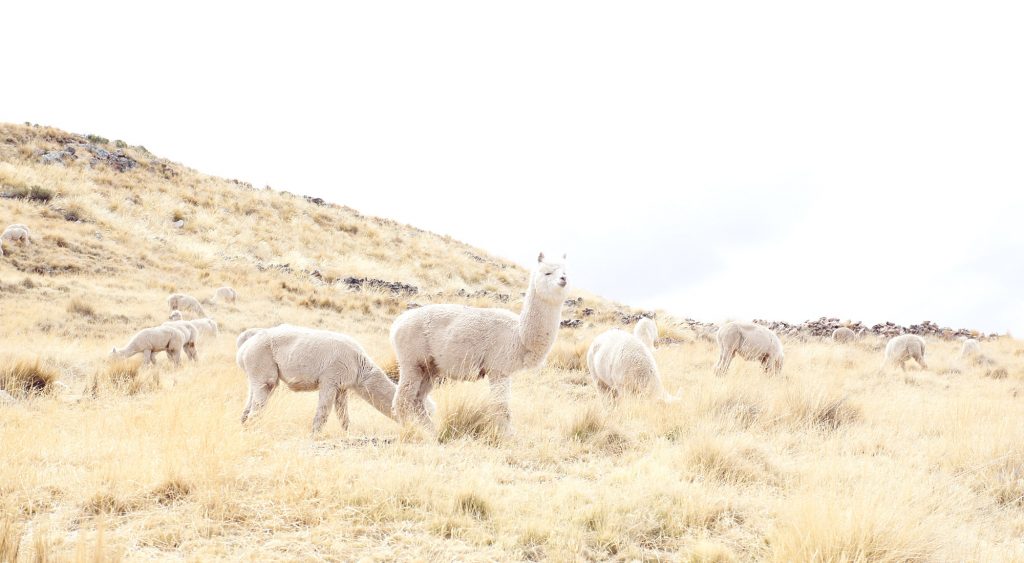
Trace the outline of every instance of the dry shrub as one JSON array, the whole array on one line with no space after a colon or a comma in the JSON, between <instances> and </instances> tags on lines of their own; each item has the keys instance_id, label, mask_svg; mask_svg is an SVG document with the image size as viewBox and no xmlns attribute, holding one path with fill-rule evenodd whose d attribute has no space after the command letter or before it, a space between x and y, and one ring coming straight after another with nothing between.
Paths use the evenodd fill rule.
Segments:
<instances>
[{"instance_id":1,"label":"dry shrub","mask_svg":"<svg viewBox=\"0 0 1024 563\"><path fill-rule=\"evenodd\" d=\"M985 376L994 379L1006 379L1008 376L1008 370L1004 367L997 367L999 368L990 369L986 370Z\"/></svg>"},{"instance_id":2,"label":"dry shrub","mask_svg":"<svg viewBox=\"0 0 1024 563\"><path fill-rule=\"evenodd\" d=\"M187 497L192 493L193 487L191 483L179 478L171 478L153 489L149 495L160 505L169 505L174 503Z\"/></svg>"},{"instance_id":3,"label":"dry shrub","mask_svg":"<svg viewBox=\"0 0 1024 563\"><path fill-rule=\"evenodd\" d=\"M462 438L469 438L494 443L499 441L504 431L500 412L489 398L471 390L469 385L454 385L440 393L445 398L439 403L437 439L441 444Z\"/></svg>"},{"instance_id":4,"label":"dry shrub","mask_svg":"<svg viewBox=\"0 0 1024 563\"><path fill-rule=\"evenodd\" d=\"M107 364L96 371L89 386L90 394L97 396L104 392L110 392L129 396L147 392L159 387L159 379L155 370L149 377L141 373L141 360L125 359L111 359Z\"/></svg>"},{"instance_id":5,"label":"dry shrub","mask_svg":"<svg viewBox=\"0 0 1024 563\"><path fill-rule=\"evenodd\" d=\"M0 368L0 389L16 396L25 396L47 392L59 377L59 373L53 368L43 365L39 359L32 360L18 359Z\"/></svg>"}]
</instances>

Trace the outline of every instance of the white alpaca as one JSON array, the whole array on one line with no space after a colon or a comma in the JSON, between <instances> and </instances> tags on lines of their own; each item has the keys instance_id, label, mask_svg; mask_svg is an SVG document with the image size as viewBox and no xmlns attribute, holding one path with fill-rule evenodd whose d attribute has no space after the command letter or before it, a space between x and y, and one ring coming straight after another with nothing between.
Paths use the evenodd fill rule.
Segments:
<instances>
[{"instance_id":1,"label":"white alpaca","mask_svg":"<svg viewBox=\"0 0 1024 563\"><path fill-rule=\"evenodd\" d=\"M215 337L219 334L219 329L217 324L213 319L207 318L202 318L200 319L196 319L185 321L197 329L201 335Z\"/></svg>"},{"instance_id":2,"label":"white alpaca","mask_svg":"<svg viewBox=\"0 0 1024 563\"><path fill-rule=\"evenodd\" d=\"M32 241L28 230L19 225L11 225L4 230L2 234L0 234L0 239L9 245L13 243L17 243L23 245L27 245Z\"/></svg>"},{"instance_id":3,"label":"white alpaca","mask_svg":"<svg viewBox=\"0 0 1024 563\"><path fill-rule=\"evenodd\" d=\"M658 336L658 328L654 320L647 317L644 317L638 321L634 329L633 334L649 348L653 350Z\"/></svg>"},{"instance_id":4,"label":"white alpaca","mask_svg":"<svg viewBox=\"0 0 1024 563\"><path fill-rule=\"evenodd\" d=\"M246 374L249 384L249 396L241 418L242 423L262 409L280 381L293 391L319 391L319 400L311 432L316 435L322 428L333 406L344 429L349 427L347 392L353 391L385 416L392 417L392 402L397 387L373 361L357 341L344 334L288 325L280 325L272 328L250 329L239 335L236 361ZM428 409L433 406L428 397Z\"/></svg>"},{"instance_id":5,"label":"white alpaca","mask_svg":"<svg viewBox=\"0 0 1024 563\"><path fill-rule=\"evenodd\" d=\"M167 302L172 312L175 310L183 311L188 310L200 317L205 317L207 316L199 301L188 295L175 293L171 295L167 298Z\"/></svg>"},{"instance_id":6,"label":"white alpaca","mask_svg":"<svg viewBox=\"0 0 1024 563\"><path fill-rule=\"evenodd\" d=\"M178 321L183 319L183 315L182 315L181 311L175 309L171 313L168 318L168 320L174 321Z\"/></svg>"},{"instance_id":7,"label":"white alpaca","mask_svg":"<svg viewBox=\"0 0 1024 563\"><path fill-rule=\"evenodd\" d=\"M782 344L776 334L767 328L758 324L742 322L728 322L721 327L716 336L720 351L719 358L714 368L716 375L724 375L728 369L734 356L738 354L746 360L760 362L765 372L777 374L781 372L784 356Z\"/></svg>"},{"instance_id":8,"label":"white alpaca","mask_svg":"<svg viewBox=\"0 0 1024 563\"><path fill-rule=\"evenodd\" d=\"M963 342L960 353L960 359L966 359L980 355L981 350L980 348L980 344L976 339L970 338L965 338Z\"/></svg>"},{"instance_id":9,"label":"white alpaca","mask_svg":"<svg viewBox=\"0 0 1024 563\"><path fill-rule=\"evenodd\" d=\"M139 353L144 354L144 363L155 364L154 354L162 351L166 352L168 356L176 365L180 364L180 360L185 338L179 329L169 326L156 327L143 329L133 336L127 345L121 349L114 347L111 352L111 356L127 358Z\"/></svg>"},{"instance_id":10,"label":"white alpaca","mask_svg":"<svg viewBox=\"0 0 1024 563\"><path fill-rule=\"evenodd\" d=\"M857 335L853 330L847 327L839 327L832 332L832 339L837 342L844 343L853 341Z\"/></svg>"},{"instance_id":11,"label":"white alpaca","mask_svg":"<svg viewBox=\"0 0 1024 563\"><path fill-rule=\"evenodd\" d=\"M214 295L213 300L216 302L223 301L229 303L235 303L237 296L237 292L233 288L226 286L216 289Z\"/></svg>"},{"instance_id":12,"label":"white alpaca","mask_svg":"<svg viewBox=\"0 0 1024 563\"><path fill-rule=\"evenodd\" d=\"M542 364L553 345L559 328L561 308L567 293L568 280L564 263L546 261L541 253L527 289L521 313L517 315L505 309L495 308L476 308L459 305L429 305L403 312L392 324L390 338L397 357L400 373L394 408L396 419L403 422L413 418L433 429L424 407L424 400L438 377L469 379L488 378L493 402L498 411L499 421L509 432L510 417L509 404L512 374L522 369L535 367Z\"/></svg>"},{"instance_id":13,"label":"white alpaca","mask_svg":"<svg viewBox=\"0 0 1024 563\"><path fill-rule=\"evenodd\" d=\"M914 359L922 368L927 369L928 367L924 360L925 348L925 341L921 336L910 334L905 334L891 338L886 345L883 366L890 365L893 363L897 363L901 369L906 370L905 363L908 359Z\"/></svg>"},{"instance_id":14,"label":"white alpaca","mask_svg":"<svg viewBox=\"0 0 1024 563\"><path fill-rule=\"evenodd\" d=\"M192 325L189 321L167 321L161 326L169 326L177 329L183 334L183 350L188 358L194 361L198 361L197 344L199 336L199 332L196 327Z\"/></svg>"},{"instance_id":15,"label":"white alpaca","mask_svg":"<svg viewBox=\"0 0 1024 563\"><path fill-rule=\"evenodd\" d=\"M677 399L668 395L663 387L651 346L636 335L617 329L612 329L601 334L593 341L587 352L587 366L595 385L601 393L613 397L626 393L654 398L669 402Z\"/></svg>"}]
</instances>

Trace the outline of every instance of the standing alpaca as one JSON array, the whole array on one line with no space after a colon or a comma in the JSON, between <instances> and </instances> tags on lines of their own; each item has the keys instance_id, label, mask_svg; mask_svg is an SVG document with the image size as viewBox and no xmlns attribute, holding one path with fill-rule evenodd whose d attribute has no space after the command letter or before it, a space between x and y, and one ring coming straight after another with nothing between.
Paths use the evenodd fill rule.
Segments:
<instances>
[{"instance_id":1,"label":"standing alpaca","mask_svg":"<svg viewBox=\"0 0 1024 563\"><path fill-rule=\"evenodd\" d=\"M784 357L782 344L776 334L767 328L758 324L741 322L728 322L717 332L717 340L720 350L719 359L714 368L716 375L724 375L727 371L734 356L738 354L748 361L759 361L766 373L777 374L781 371Z\"/></svg>"},{"instance_id":2,"label":"standing alpaca","mask_svg":"<svg viewBox=\"0 0 1024 563\"><path fill-rule=\"evenodd\" d=\"M293 391L319 391L319 401L312 427L313 436L320 432L333 406L344 430L349 426L347 391L353 391L384 415L392 418L392 401L397 387L373 361L358 342L345 334L288 325L280 325L275 327L248 330L239 335L236 361L246 374L249 384L249 396L241 418L242 423L262 409L280 381ZM427 408L432 408L432 403L428 403Z\"/></svg>"},{"instance_id":3,"label":"standing alpaca","mask_svg":"<svg viewBox=\"0 0 1024 563\"><path fill-rule=\"evenodd\" d=\"M413 419L434 430L424 406L424 401L437 378L469 379L488 378L493 402L498 410L499 419L506 431L510 430L509 400L512 374L520 370L541 365L552 347L559 329L561 308L567 293L568 280L564 263L546 261L542 252L532 274L521 313L517 315L508 310L496 308L476 308L452 304L430 305L407 311L394 320L390 334L400 371L398 387L393 406L395 418L401 422Z\"/></svg>"}]
</instances>

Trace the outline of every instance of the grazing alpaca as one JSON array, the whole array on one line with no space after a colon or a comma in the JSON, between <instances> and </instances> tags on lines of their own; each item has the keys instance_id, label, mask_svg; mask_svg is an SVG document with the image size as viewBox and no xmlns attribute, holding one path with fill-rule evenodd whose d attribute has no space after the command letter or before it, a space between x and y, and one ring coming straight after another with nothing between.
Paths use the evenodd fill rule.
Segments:
<instances>
[{"instance_id":1,"label":"grazing alpaca","mask_svg":"<svg viewBox=\"0 0 1024 563\"><path fill-rule=\"evenodd\" d=\"M883 367L893 363L897 363L901 369L905 371L905 362L909 359L914 359L922 368L927 369L928 367L924 360L925 346L925 342L923 338L917 335L911 334L905 334L891 338L886 346Z\"/></svg>"},{"instance_id":2,"label":"grazing alpaca","mask_svg":"<svg viewBox=\"0 0 1024 563\"><path fill-rule=\"evenodd\" d=\"M717 332L717 340L720 350L719 359L714 368L716 375L724 375L727 371L734 356L738 354L746 360L760 362L765 372L777 374L781 371L784 357L782 345L777 335L766 327L754 323L734 322L728 322Z\"/></svg>"},{"instance_id":3,"label":"grazing alpaca","mask_svg":"<svg viewBox=\"0 0 1024 563\"><path fill-rule=\"evenodd\" d=\"M845 343L850 342L856 339L857 335L854 331L847 327L839 327L832 332L832 339L836 342Z\"/></svg>"},{"instance_id":4,"label":"grazing alpaca","mask_svg":"<svg viewBox=\"0 0 1024 563\"><path fill-rule=\"evenodd\" d=\"M164 350L175 365L179 365L181 355L186 337L179 328L168 326L155 327L143 329L133 336L127 345L121 349L114 347L111 352L112 357L128 358L141 352L144 356L144 364L155 364L155 354Z\"/></svg>"},{"instance_id":5,"label":"grazing alpaca","mask_svg":"<svg viewBox=\"0 0 1024 563\"><path fill-rule=\"evenodd\" d=\"M541 253L536 268L532 273L521 313L517 315L508 310L497 308L476 308L451 304L429 305L407 311L398 317L392 325L390 338L396 354L400 372L398 387L393 406L396 419L400 421L415 420L434 430L423 402L437 378L472 379L487 377L500 422L506 431L510 430L509 400L512 374L522 369L536 367L543 363L555 340L560 324L561 309L567 293L568 277L563 263L546 261Z\"/></svg>"},{"instance_id":6,"label":"grazing alpaca","mask_svg":"<svg viewBox=\"0 0 1024 563\"><path fill-rule=\"evenodd\" d=\"M601 393L614 397L627 393L649 397L668 402L678 400L665 392L650 345L637 336L618 329L612 329L601 334L593 341L587 352L587 366L595 385Z\"/></svg>"},{"instance_id":7,"label":"grazing alpaca","mask_svg":"<svg viewBox=\"0 0 1024 563\"><path fill-rule=\"evenodd\" d=\"M241 418L242 423L262 409L280 381L293 391L319 391L319 401L312 427L313 436L320 431L333 407L344 429L349 427L347 392L353 391L385 416L392 417L392 401L397 387L373 361L358 342L345 334L288 325L281 325L271 328L251 329L239 335L236 361L246 374L249 385L249 396Z\"/></svg>"}]
</instances>

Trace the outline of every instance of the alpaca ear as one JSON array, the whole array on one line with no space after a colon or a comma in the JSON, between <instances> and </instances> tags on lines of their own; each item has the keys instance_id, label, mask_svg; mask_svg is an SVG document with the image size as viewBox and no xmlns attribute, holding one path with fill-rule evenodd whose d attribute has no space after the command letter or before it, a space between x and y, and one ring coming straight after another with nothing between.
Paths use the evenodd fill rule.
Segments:
<instances>
[{"instance_id":1,"label":"alpaca ear","mask_svg":"<svg viewBox=\"0 0 1024 563\"><path fill-rule=\"evenodd\" d=\"M544 258L544 254L541 251L538 257L538 263L543 262Z\"/></svg>"}]
</instances>

